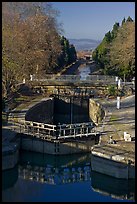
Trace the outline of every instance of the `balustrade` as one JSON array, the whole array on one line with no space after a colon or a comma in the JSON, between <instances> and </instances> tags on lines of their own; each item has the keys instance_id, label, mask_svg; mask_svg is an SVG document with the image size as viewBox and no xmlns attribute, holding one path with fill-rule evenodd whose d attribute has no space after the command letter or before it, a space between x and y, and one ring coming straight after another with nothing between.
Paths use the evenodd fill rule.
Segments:
<instances>
[{"instance_id":1,"label":"balustrade","mask_svg":"<svg viewBox=\"0 0 137 204\"><path fill-rule=\"evenodd\" d=\"M58 139L75 137L79 137L91 135L93 132L94 126L93 122L81 123L70 124L54 125L41 123L30 121L25 121L21 120L15 121L13 117L10 121L13 125L15 131L17 132L26 134L34 136L41 138L45 138L47 137L53 139Z\"/></svg>"}]
</instances>

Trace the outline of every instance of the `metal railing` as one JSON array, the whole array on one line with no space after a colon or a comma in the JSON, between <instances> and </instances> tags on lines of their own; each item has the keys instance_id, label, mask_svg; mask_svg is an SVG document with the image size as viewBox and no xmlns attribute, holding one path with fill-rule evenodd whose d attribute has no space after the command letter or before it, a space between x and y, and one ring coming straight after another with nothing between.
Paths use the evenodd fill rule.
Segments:
<instances>
[{"instance_id":1,"label":"metal railing","mask_svg":"<svg viewBox=\"0 0 137 204\"><path fill-rule=\"evenodd\" d=\"M33 77L34 78L30 81L35 82L50 82L54 81L59 82L80 82L85 81L89 83L92 82L96 83L99 82L108 83L112 83L116 84L115 78L117 77L113 76L99 75L89 75L85 77L84 78L78 75L60 75L60 76L52 74L53 75L48 74L50 75L46 75L42 78L38 78L40 79Z\"/></svg>"},{"instance_id":2,"label":"metal railing","mask_svg":"<svg viewBox=\"0 0 137 204\"><path fill-rule=\"evenodd\" d=\"M26 134L31 136L43 139L60 139L71 138L87 136L87 137L91 135L96 134L95 127L96 126L92 123L94 122L81 123L69 124L55 125L42 123L30 121L22 120L16 120L13 118L9 118L9 123L13 124L12 125L12 129L17 132L20 133Z\"/></svg>"}]
</instances>

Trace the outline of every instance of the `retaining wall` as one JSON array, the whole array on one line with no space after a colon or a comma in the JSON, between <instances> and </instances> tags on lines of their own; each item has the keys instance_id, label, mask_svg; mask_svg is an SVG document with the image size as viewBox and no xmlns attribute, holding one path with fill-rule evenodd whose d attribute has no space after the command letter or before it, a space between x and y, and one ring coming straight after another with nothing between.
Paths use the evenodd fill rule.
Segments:
<instances>
[{"instance_id":1,"label":"retaining wall","mask_svg":"<svg viewBox=\"0 0 137 204\"><path fill-rule=\"evenodd\" d=\"M90 152L91 150L91 146L93 146L97 140L97 136L90 138L82 139L69 141L59 142L56 141L55 143L54 141L50 142L45 140L41 140L37 138L34 138L30 136L22 136L21 147L22 149L36 152L59 155L71 154L76 153Z\"/></svg>"},{"instance_id":2,"label":"retaining wall","mask_svg":"<svg viewBox=\"0 0 137 204\"><path fill-rule=\"evenodd\" d=\"M129 165L125 163L120 162L109 159L104 158L99 156L96 156L92 154L91 157L91 164L92 170L100 173L115 177L116 178L120 178L124 179L135 178L135 167L131 165Z\"/></svg>"},{"instance_id":3,"label":"retaining wall","mask_svg":"<svg viewBox=\"0 0 137 204\"><path fill-rule=\"evenodd\" d=\"M105 112L102 106L100 105L102 104L100 104L94 100L93 99L89 99L89 115L91 120L96 124L100 123L103 119L105 115Z\"/></svg>"}]
</instances>

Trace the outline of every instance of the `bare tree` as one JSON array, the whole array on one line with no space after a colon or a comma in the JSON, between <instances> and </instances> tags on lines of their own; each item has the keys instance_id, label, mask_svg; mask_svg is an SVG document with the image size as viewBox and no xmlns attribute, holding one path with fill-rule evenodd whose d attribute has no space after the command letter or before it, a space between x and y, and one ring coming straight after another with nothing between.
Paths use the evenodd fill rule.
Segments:
<instances>
[{"instance_id":1,"label":"bare tree","mask_svg":"<svg viewBox=\"0 0 137 204\"><path fill-rule=\"evenodd\" d=\"M59 34L61 30L56 20L57 11L53 9L51 4L46 2L3 2L2 5L2 83L3 93L7 95L11 91L11 87L15 87L16 84L21 81L24 77L29 79L29 74L37 74L41 76L45 73L52 71L56 65L57 58L61 51L60 38Z\"/></svg>"}]
</instances>

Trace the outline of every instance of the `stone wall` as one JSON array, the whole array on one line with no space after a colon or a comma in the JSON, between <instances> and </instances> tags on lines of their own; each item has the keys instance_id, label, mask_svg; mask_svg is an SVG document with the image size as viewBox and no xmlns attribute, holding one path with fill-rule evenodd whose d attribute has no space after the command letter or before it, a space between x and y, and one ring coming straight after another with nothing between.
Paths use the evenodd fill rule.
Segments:
<instances>
[{"instance_id":1,"label":"stone wall","mask_svg":"<svg viewBox=\"0 0 137 204\"><path fill-rule=\"evenodd\" d=\"M31 107L27 112L25 116L25 120L37 122L48 123L53 124L54 106L54 99L52 98L47 98L42 101Z\"/></svg>"},{"instance_id":2,"label":"stone wall","mask_svg":"<svg viewBox=\"0 0 137 204\"><path fill-rule=\"evenodd\" d=\"M97 103L95 100L91 99L89 99L89 116L92 121L96 124L98 125L103 119L105 115L105 112L102 106L100 105L102 104Z\"/></svg>"}]
</instances>

